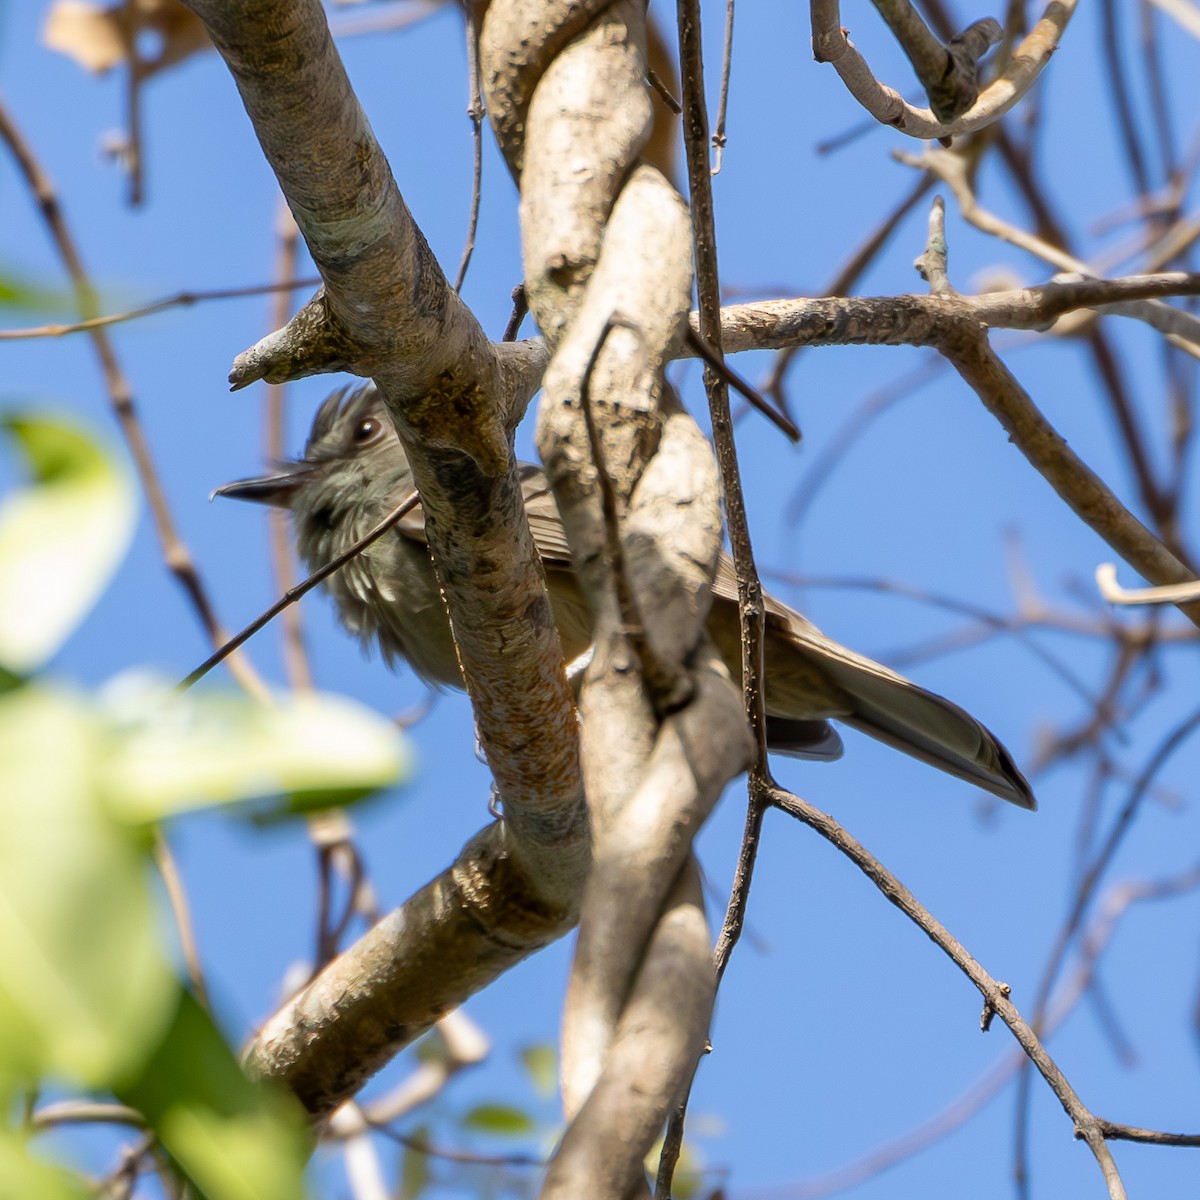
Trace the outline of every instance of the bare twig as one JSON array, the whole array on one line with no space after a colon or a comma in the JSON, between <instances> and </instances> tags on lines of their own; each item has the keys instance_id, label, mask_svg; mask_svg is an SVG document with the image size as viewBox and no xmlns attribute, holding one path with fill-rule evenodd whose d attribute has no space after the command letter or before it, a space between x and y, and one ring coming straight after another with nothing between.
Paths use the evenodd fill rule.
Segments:
<instances>
[{"instance_id":1,"label":"bare twig","mask_svg":"<svg viewBox=\"0 0 1200 1200\"><path fill-rule=\"evenodd\" d=\"M1177 1134L1134 1127L1104 1120L1099 1123L1104 1136L1111 1140L1123 1140L1163 1146L1190 1147L1200 1147L1200 1134Z\"/></svg>"},{"instance_id":2,"label":"bare twig","mask_svg":"<svg viewBox=\"0 0 1200 1200\"><path fill-rule=\"evenodd\" d=\"M1034 1003L1033 1026L1038 1029L1044 1020L1052 989L1070 946L1082 926L1085 915L1095 895L1101 879L1113 861L1157 773L1170 758L1200 727L1200 709L1197 709L1170 732L1150 757L1135 781L1114 820L1104 843L1095 854L1079 882L1071 907L1050 953ZM1027 1159L1026 1147L1029 1110L1029 1076L1026 1068L1018 1084L1017 1107L1017 1160L1020 1165Z\"/></svg>"},{"instance_id":3,"label":"bare twig","mask_svg":"<svg viewBox=\"0 0 1200 1200\"><path fill-rule=\"evenodd\" d=\"M1193 581L1194 573L1182 563L1121 504L1104 482L1081 461L1035 406L1031 399L989 346L984 332L963 328L960 335L938 346L1007 430L1015 443L1073 511L1147 578L1158 584L1175 584ZM1200 625L1200 603L1181 604L1180 609L1195 623Z\"/></svg>"},{"instance_id":4,"label":"bare twig","mask_svg":"<svg viewBox=\"0 0 1200 1200\"><path fill-rule=\"evenodd\" d=\"M678 116L683 112L679 101L651 65L647 64L647 80L656 93L673 113Z\"/></svg>"},{"instance_id":5,"label":"bare twig","mask_svg":"<svg viewBox=\"0 0 1200 1200\"><path fill-rule=\"evenodd\" d=\"M802 821L844 854L868 876L889 902L901 910L963 971L980 992L985 1001L1008 1026L1027 1057L1049 1085L1075 1127L1076 1135L1088 1144L1104 1176L1111 1200L1126 1200L1126 1191L1106 1142L1101 1123L1081 1101L1032 1028L1025 1022L1001 985L988 974L967 950L920 904L904 885L833 819L800 798L777 787L771 790L770 798L772 805Z\"/></svg>"},{"instance_id":6,"label":"bare twig","mask_svg":"<svg viewBox=\"0 0 1200 1200\"><path fill-rule=\"evenodd\" d=\"M903 1134L872 1149L856 1161L822 1175L802 1180L787 1189L792 1200L817 1200L855 1187L925 1150L954 1132L981 1111L1029 1063L1023 1051L1017 1046L938 1113ZM1045 1020L1041 1032L1043 1040L1062 1027L1084 999L1094 992L1097 969L1123 918L1134 904L1173 896L1200 885L1200 870L1194 869L1178 877L1162 881L1123 885L1112 892L1083 940L1082 960L1069 985L1061 990ZM1111 1124L1101 1118L1099 1124L1103 1130Z\"/></svg>"},{"instance_id":7,"label":"bare twig","mask_svg":"<svg viewBox=\"0 0 1200 1200\"><path fill-rule=\"evenodd\" d=\"M182 292L121 313L98 316L72 323L52 324L13 330L0 330L0 341L61 337L80 332L88 332L139 319L178 307L189 307L205 301L247 297L318 286L320 281L319 277L236 288Z\"/></svg>"},{"instance_id":8,"label":"bare twig","mask_svg":"<svg viewBox=\"0 0 1200 1200\"><path fill-rule=\"evenodd\" d=\"M283 596L237 634L228 640L212 655L179 683L180 690L188 689L291 604L295 603L390 529L420 501L417 492L413 492L371 530L342 553L286 592Z\"/></svg>"},{"instance_id":9,"label":"bare twig","mask_svg":"<svg viewBox=\"0 0 1200 1200\"><path fill-rule=\"evenodd\" d=\"M142 84L145 77L145 71L141 53L140 36L141 10L136 0L126 0L121 12L122 28L126 43L126 85L125 94L127 121L126 141L123 147L122 159L129 178L129 203L131 207L141 206L144 194L144 163L141 104Z\"/></svg>"},{"instance_id":10,"label":"bare twig","mask_svg":"<svg viewBox=\"0 0 1200 1200\"><path fill-rule=\"evenodd\" d=\"M1189 584L1133 589L1127 589L1118 584L1116 564L1104 563L1097 566L1095 576L1097 586L1104 599L1110 603L1124 606L1170 604L1179 604L1200 600L1200 581Z\"/></svg>"},{"instance_id":11,"label":"bare twig","mask_svg":"<svg viewBox=\"0 0 1200 1200\"><path fill-rule=\"evenodd\" d=\"M978 21L944 45L933 35L916 9L908 0L874 0L875 6L901 45L930 101L930 107L939 121L948 123L969 110L978 99L978 63L991 47L1002 39L1003 33L998 23L990 18Z\"/></svg>"},{"instance_id":12,"label":"bare twig","mask_svg":"<svg viewBox=\"0 0 1200 1200\"><path fill-rule=\"evenodd\" d=\"M765 416L793 442L801 440L800 430L787 414L776 409L751 385L730 368L719 352L706 342L704 338L689 325L685 335L689 346L706 364L708 369L715 373L728 385L732 386L742 394L754 408Z\"/></svg>"},{"instance_id":13,"label":"bare twig","mask_svg":"<svg viewBox=\"0 0 1200 1200\"><path fill-rule=\"evenodd\" d=\"M149 507L166 566L183 589L213 645L219 645L226 639L188 548L178 534L133 400L132 391L104 329L97 326L88 329L105 381L113 413L130 452ZM80 314L86 322L98 317L96 294L63 214L53 185L15 124L6 107L0 104L0 137L8 147L38 207L60 257L70 277ZM250 694L261 699L267 695L266 687L242 655L229 660L231 673Z\"/></svg>"},{"instance_id":14,"label":"bare twig","mask_svg":"<svg viewBox=\"0 0 1200 1200\"><path fill-rule=\"evenodd\" d=\"M480 90L478 39L478 18L481 7L476 0L469 0L464 6L467 65L470 94L467 114L472 126L473 161L472 176L472 196L467 234L454 285L455 292L461 291L474 249L482 195L482 123L485 111Z\"/></svg>"},{"instance_id":15,"label":"bare twig","mask_svg":"<svg viewBox=\"0 0 1200 1200\"><path fill-rule=\"evenodd\" d=\"M735 0L726 0L721 76L716 122L711 139L714 150L712 174L719 174L723 164L723 153L726 142L726 118L730 84L734 28Z\"/></svg>"},{"instance_id":16,"label":"bare twig","mask_svg":"<svg viewBox=\"0 0 1200 1200\"><path fill-rule=\"evenodd\" d=\"M893 89L879 82L842 27L839 0L810 0L814 58L821 62L831 62L849 91L872 116L910 136L929 140L956 137L988 126L1013 107L1031 87L1051 57L1073 13L1077 0L1058 0L1047 7L1045 14L1013 54L1003 72L991 82L966 112L947 123L940 120L929 109L918 109L908 103Z\"/></svg>"},{"instance_id":17,"label":"bare twig","mask_svg":"<svg viewBox=\"0 0 1200 1200\"><path fill-rule=\"evenodd\" d=\"M625 634L635 649L641 664L646 687L652 698L657 712L661 714L677 709L691 694L690 681L685 671L675 669L656 653L647 636L626 568L620 525L620 508L616 489L605 458L602 436L596 420L591 394L592 378L599 358L614 328L637 329L622 314L614 313L606 321L590 355L580 384L579 399L587 433L589 448L600 494L605 534L605 550Z\"/></svg>"},{"instance_id":18,"label":"bare twig","mask_svg":"<svg viewBox=\"0 0 1200 1200\"><path fill-rule=\"evenodd\" d=\"M286 204L280 201L278 221L278 246L276 272L278 289L274 291L270 317L270 329L277 329L285 325L292 313L291 298L293 289L300 286L296 279L299 239L297 226ZM290 606L282 615L283 658L286 675L293 689L303 692L312 690L313 682L298 606ZM272 507L267 514L271 563L274 589L277 593L286 592L292 585L295 571L288 516L283 510ZM286 383L267 383L265 396L263 449L265 460L271 463L283 461L285 455L284 440Z\"/></svg>"},{"instance_id":19,"label":"bare twig","mask_svg":"<svg viewBox=\"0 0 1200 1200\"><path fill-rule=\"evenodd\" d=\"M945 235L945 206L941 196L936 196L930 211L926 248L915 264L917 271L930 286L930 292L934 295L943 295L953 291L948 278L948 253Z\"/></svg>"},{"instance_id":20,"label":"bare twig","mask_svg":"<svg viewBox=\"0 0 1200 1200\"><path fill-rule=\"evenodd\" d=\"M901 223L933 185L933 178L926 173L914 187L878 224L855 250L820 294L827 297L848 295L855 290L860 279L885 247ZM783 350L777 355L762 385L762 390L775 398L782 409L788 409L783 394L783 376L802 347L796 347Z\"/></svg>"},{"instance_id":21,"label":"bare twig","mask_svg":"<svg viewBox=\"0 0 1200 1200\"><path fill-rule=\"evenodd\" d=\"M724 921L715 964L718 984L741 931L762 818L761 789L771 783L767 754L763 649L765 628L762 588L754 561L734 439L727 378L712 362L724 363L711 175L707 167L708 119L704 94L700 10L697 0L678 0L677 10L684 109L684 130L697 276L698 316L695 345L706 348L704 380L717 455L724 486L726 514L738 588L743 703L755 740L756 751L749 776L747 820L733 896ZM655 1196L659 1200L669 1196L683 1140L687 1106L697 1063L691 1070L670 1116L656 1175Z\"/></svg>"},{"instance_id":22,"label":"bare twig","mask_svg":"<svg viewBox=\"0 0 1200 1200\"><path fill-rule=\"evenodd\" d=\"M30 1126L35 1129L45 1129L68 1124L119 1124L143 1128L147 1125L144 1116L137 1110L121 1104L83 1100L63 1100L44 1105L31 1114Z\"/></svg>"},{"instance_id":23,"label":"bare twig","mask_svg":"<svg viewBox=\"0 0 1200 1200\"><path fill-rule=\"evenodd\" d=\"M154 859L166 891L179 940L181 952L193 993L200 1004L207 1008L209 1004L209 998L186 892L177 863L161 827L154 826Z\"/></svg>"}]
</instances>

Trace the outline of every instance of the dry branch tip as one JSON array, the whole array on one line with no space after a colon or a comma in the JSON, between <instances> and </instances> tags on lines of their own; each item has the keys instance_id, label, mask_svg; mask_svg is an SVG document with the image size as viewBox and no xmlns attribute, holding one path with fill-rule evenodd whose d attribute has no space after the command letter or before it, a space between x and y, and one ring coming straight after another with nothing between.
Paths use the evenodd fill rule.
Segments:
<instances>
[{"instance_id":1,"label":"dry branch tip","mask_svg":"<svg viewBox=\"0 0 1200 1200\"><path fill-rule=\"evenodd\" d=\"M345 371L356 373L355 364L360 355L347 338L334 328L330 320L324 292L320 290L280 329L266 336L236 357L228 377L233 392L260 380L273 384L280 384L317 374Z\"/></svg>"}]
</instances>

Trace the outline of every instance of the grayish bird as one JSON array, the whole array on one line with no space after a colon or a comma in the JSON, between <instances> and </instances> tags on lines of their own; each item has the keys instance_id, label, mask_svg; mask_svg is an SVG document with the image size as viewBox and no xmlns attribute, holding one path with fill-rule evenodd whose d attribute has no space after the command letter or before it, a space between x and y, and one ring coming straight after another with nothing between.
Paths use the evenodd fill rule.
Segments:
<instances>
[{"instance_id":1,"label":"grayish bird","mask_svg":"<svg viewBox=\"0 0 1200 1200\"><path fill-rule=\"evenodd\" d=\"M807 758L838 759L842 741L827 719L835 719L1026 809L1037 808L1031 789L1004 746L984 726L958 706L828 638L801 614L767 595L765 652L768 741L772 750ZM318 409L303 458L276 474L227 484L214 493L271 504L291 510L300 554L311 572L325 565L370 531L413 490L408 461L375 388L368 384L334 393ZM376 641L389 663L402 659L434 686L463 686L449 623L425 539L423 513L418 505L391 529L325 581L344 625L367 645ZM570 553L552 492L539 467L523 463L520 474L531 531L545 567L548 589L566 661L584 653L592 640L589 612L572 571ZM721 555L707 630L736 679L741 674L736 582L730 558Z\"/></svg>"}]
</instances>

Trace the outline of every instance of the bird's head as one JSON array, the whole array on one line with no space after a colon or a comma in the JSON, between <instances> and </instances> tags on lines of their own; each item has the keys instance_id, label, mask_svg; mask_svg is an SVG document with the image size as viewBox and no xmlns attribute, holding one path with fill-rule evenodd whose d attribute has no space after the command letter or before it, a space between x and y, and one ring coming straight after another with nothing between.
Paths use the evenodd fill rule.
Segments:
<instances>
[{"instance_id":1,"label":"bird's head","mask_svg":"<svg viewBox=\"0 0 1200 1200\"><path fill-rule=\"evenodd\" d=\"M317 410L302 458L281 463L278 472L232 482L215 489L211 496L228 496L291 510L294 518L299 552L308 563L322 564L364 533L388 512L399 489L412 486L407 459L379 394L372 383L339 390L328 397Z\"/></svg>"}]
</instances>

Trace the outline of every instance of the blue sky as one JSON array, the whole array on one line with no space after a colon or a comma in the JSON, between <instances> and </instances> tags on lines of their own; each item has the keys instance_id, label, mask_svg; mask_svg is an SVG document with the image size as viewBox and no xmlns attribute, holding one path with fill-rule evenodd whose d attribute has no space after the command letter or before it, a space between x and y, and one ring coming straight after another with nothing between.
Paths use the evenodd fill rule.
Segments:
<instances>
[{"instance_id":1,"label":"blue sky","mask_svg":"<svg viewBox=\"0 0 1200 1200\"><path fill-rule=\"evenodd\" d=\"M699 1144L736 1196L788 1195L792 1182L839 1167L947 1107L1012 1048L1003 1027L981 1037L974 988L850 866L809 833L771 814L750 909L751 929L724 981L713 1038L692 1105L710 1131ZM889 577L1005 613L1013 611L1011 539L1047 606L1086 613L1095 563L1115 557L1060 504L966 388L944 371L869 426L798 526L783 515L806 471L862 399L930 361L916 349L807 351L790 374L790 393L806 439L795 449L755 417L740 424L740 446L760 568L808 575ZM93 78L38 44L39 4L0 8L0 71L6 103L58 186L68 219L109 312L175 293L265 283L272 277L278 194L222 62L207 53L152 81L144 91L147 204L130 211L121 174L100 152L104 135L122 124L123 81ZM1072 893L1085 774L1065 767L1034 778L1039 814L1002 808L960 783L847 731L847 757L834 766L781 763L780 780L835 816L882 859L1027 1008ZM890 155L903 139L881 128L824 158L813 147L861 118L831 69L813 64L798 11L741 6L725 166L715 183L724 284L755 296L821 290L858 242L915 181ZM206 500L213 486L261 468L261 390L229 395L225 379L232 357L267 332L267 299L209 302L117 328L113 334L179 522L226 625L238 628L272 599L262 515L246 506ZM1200 909L1194 895L1130 913L1104 961L1105 993L1138 1058L1123 1067L1085 1003L1049 1047L1092 1110L1132 1125L1194 1130L1200 1075L1192 1013L1200 980ZM221 1017L237 1041L273 1009L283 972L312 952L315 870L302 828L254 831L226 816L205 814L172 827ZM471 154L460 21L449 10L403 33L344 42L346 65L413 213L449 274L456 268L468 216ZM444 867L487 816L487 774L473 757L471 715L461 696L443 695L412 732L420 766L408 787L354 814L380 904L390 908ZM1102 77L1096 14L1085 5L1040 87L1048 181L1081 244L1094 247L1093 223L1131 199ZM207 655L198 624L165 571L144 515L132 551L96 610L51 667L90 688L135 665L180 678ZM994 639L904 669L981 717L1027 763L1042 731L1080 721L1080 700L1017 641ZM456 1082L442 1102L447 1112L504 1096L555 1114L529 1091L513 1049L555 1037L570 945L565 942L515 971L467 1007L496 1044L490 1063ZM1134 493L1080 347L1000 334L1014 370L1075 449L1127 499ZM854 1197L1011 1195L1012 1089L934 1150L855 1190ZM3 344L3 403L70 410L116 441L90 344L78 338ZM885 658L959 623L922 604L860 591L780 588L781 594L850 647ZM1189 743L1161 775L1180 804L1150 803L1124 848L1109 881L1165 877L1195 862L1199 749ZM493 337L502 332L520 265L514 188L489 142L479 243L464 295ZM361 656L318 595L302 606L318 684L393 714L423 703L422 685ZM1036 1195L1102 1195L1099 1173L1045 1086L1034 1084L1031 1164ZM29 198L8 159L0 159L0 268L57 289L64 277ZM1164 654L1165 687L1130 718L1114 756L1132 774L1195 701L1195 650ZM1157 335L1114 319L1114 332L1161 459L1167 407ZM1002 267L1033 283L1052 270L967 228L948 204L951 280L967 291L979 273ZM1116 1146L1131 1195L1184 1195L1197 1164L1187 1150ZM699 845L718 920L741 829L743 795L733 787ZM928 208L918 207L858 289L869 294L913 290ZM1169 86L1182 138L1191 137L1199 45L1165 24ZM1111 651L1086 638L1046 632L1038 637L1095 687ZM893 82L907 78L872 13L854 11L854 40ZM339 380L315 378L290 389L290 447L299 450L314 406ZM982 175L986 203L1016 222L1027 217L990 167ZM270 629L252 644L253 659L272 680L282 680L277 637ZM698 371L680 368L684 397L704 423ZM708 12L710 70L719 62L720 11ZM765 355L743 355L736 366L753 379L768 368ZM340 1194L336 1163L320 1168L330 1195ZM1119 785L1102 797L1106 814L1125 798Z\"/></svg>"}]
</instances>

